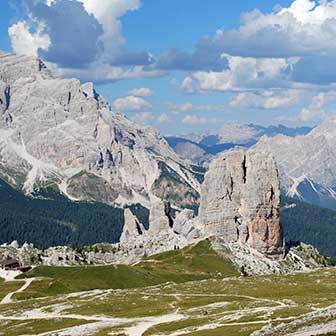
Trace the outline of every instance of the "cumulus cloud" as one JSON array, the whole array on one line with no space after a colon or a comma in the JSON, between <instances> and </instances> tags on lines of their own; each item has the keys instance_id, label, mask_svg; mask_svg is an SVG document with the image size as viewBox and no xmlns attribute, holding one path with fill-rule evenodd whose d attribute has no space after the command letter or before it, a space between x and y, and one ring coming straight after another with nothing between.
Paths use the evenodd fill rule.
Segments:
<instances>
[{"instance_id":1,"label":"cumulus cloud","mask_svg":"<svg viewBox=\"0 0 336 336\"><path fill-rule=\"evenodd\" d=\"M231 99L230 104L231 107L252 108L264 109L268 109L287 108L295 106L300 103L301 93L297 91L279 91L265 90L258 92L244 92L240 93Z\"/></svg>"},{"instance_id":2,"label":"cumulus cloud","mask_svg":"<svg viewBox=\"0 0 336 336\"><path fill-rule=\"evenodd\" d=\"M310 57L309 63L319 63L320 57L335 56L336 46L336 0L296 0L287 8L280 8L270 13L263 13L257 10L241 15L241 25L235 29L218 29L214 36L200 39L192 53L176 49L172 49L159 56L155 66L161 69L171 70L202 71L223 72L228 66L226 55L248 58L286 59L297 57L300 61L297 65L304 67L307 61L306 57ZM299 70L294 77L297 81L308 81L303 72ZM314 67L314 72L318 73L319 68ZM309 77L316 80L315 75Z\"/></svg>"},{"instance_id":3,"label":"cumulus cloud","mask_svg":"<svg viewBox=\"0 0 336 336\"><path fill-rule=\"evenodd\" d=\"M13 50L18 53L39 56L45 61L60 68L59 73L74 75L83 79L82 77L103 81L115 80L121 78L148 77L162 75L158 71L149 69L145 72L144 67L153 63L153 57L145 51L130 51L125 49L125 40L122 33L122 26L120 18L129 11L138 10L141 6L140 0L37 0L23 0L26 13L26 18L9 27L9 34Z\"/></svg>"},{"instance_id":4,"label":"cumulus cloud","mask_svg":"<svg viewBox=\"0 0 336 336\"><path fill-rule=\"evenodd\" d=\"M62 67L82 67L96 60L104 45L100 43L100 38L103 34L103 30L102 26L93 15L89 14L85 9L82 3L75 1L55 1L49 5L39 1L29 0L25 0L27 10L35 22L43 23L44 33L49 36L50 44L48 49L40 48L38 51L39 56L48 61L56 64ZM31 21L26 21L25 24L30 25ZM20 39L24 42L23 35Z\"/></svg>"},{"instance_id":5,"label":"cumulus cloud","mask_svg":"<svg viewBox=\"0 0 336 336\"><path fill-rule=\"evenodd\" d=\"M100 38L104 46L104 57L110 59L116 56L120 55L122 46L125 44L125 40L122 34L122 26L119 19L129 11L140 9L141 5L140 0L78 0L83 3L87 12L93 15L98 22L102 25L102 34Z\"/></svg>"},{"instance_id":6,"label":"cumulus cloud","mask_svg":"<svg viewBox=\"0 0 336 336\"><path fill-rule=\"evenodd\" d=\"M129 95L140 97L149 97L153 95L154 94L152 90L151 89L142 87L143 88L136 88L129 91Z\"/></svg>"},{"instance_id":7,"label":"cumulus cloud","mask_svg":"<svg viewBox=\"0 0 336 336\"><path fill-rule=\"evenodd\" d=\"M152 105L144 99L140 97L132 96L128 96L126 97L115 99L112 105L116 110L124 112L131 112L147 110L152 108Z\"/></svg>"},{"instance_id":8,"label":"cumulus cloud","mask_svg":"<svg viewBox=\"0 0 336 336\"><path fill-rule=\"evenodd\" d=\"M206 124L208 122L206 118L197 116L195 115L188 115L184 117L182 121L184 124L191 125L197 125Z\"/></svg>"},{"instance_id":9,"label":"cumulus cloud","mask_svg":"<svg viewBox=\"0 0 336 336\"><path fill-rule=\"evenodd\" d=\"M157 118L157 122L163 124L163 123L167 123L170 122L170 118L168 114L164 113L162 114L160 114Z\"/></svg>"},{"instance_id":10,"label":"cumulus cloud","mask_svg":"<svg viewBox=\"0 0 336 336\"><path fill-rule=\"evenodd\" d=\"M336 14L336 1L295 0L288 8L283 8L271 13L264 14L256 10L242 15L242 24L238 29L228 30L218 30L213 38L204 40L202 45L210 45L212 49L217 48L218 51L237 56L252 57L283 58L322 54L329 50L335 50L336 46L335 34L336 30L335 26Z\"/></svg>"},{"instance_id":11,"label":"cumulus cloud","mask_svg":"<svg viewBox=\"0 0 336 336\"><path fill-rule=\"evenodd\" d=\"M182 87L185 91L192 93L192 92L212 90L215 91L227 91L249 89L253 88L256 89L271 87L284 87L288 85L289 78L288 75L288 70L298 61L295 59L284 59L250 58L227 56L228 62L228 69L221 72L207 72L201 71L192 73L183 80Z\"/></svg>"},{"instance_id":12,"label":"cumulus cloud","mask_svg":"<svg viewBox=\"0 0 336 336\"><path fill-rule=\"evenodd\" d=\"M132 120L137 123L142 124L156 123L161 124L169 123L171 121L169 115L165 113L163 113L159 115L154 115L153 113L146 111L144 112L140 112L130 116L131 120Z\"/></svg>"},{"instance_id":13,"label":"cumulus cloud","mask_svg":"<svg viewBox=\"0 0 336 336\"><path fill-rule=\"evenodd\" d=\"M224 111L226 107L225 105L203 104L195 104L188 102L180 104L170 104L169 109L171 111L175 113L178 112L183 112L198 111L202 111L207 112L216 111L221 112L219 111Z\"/></svg>"},{"instance_id":14,"label":"cumulus cloud","mask_svg":"<svg viewBox=\"0 0 336 336\"><path fill-rule=\"evenodd\" d=\"M182 123L188 125L192 126L195 125L203 125L207 124L219 122L218 121L216 118L208 118L200 116L193 114L188 114L182 119Z\"/></svg>"},{"instance_id":15,"label":"cumulus cloud","mask_svg":"<svg viewBox=\"0 0 336 336\"><path fill-rule=\"evenodd\" d=\"M262 13L256 10L242 15L241 24L238 28L229 30L223 29L217 31L213 37L203 38L198 42L195 53L204 55L203 62L208 62L209 69L196 68L183 80L182 87L188 92L193 92L211 90L224 91L287 87L292 88L307 85L328 85L336 82L336 69L333 65L336 54L336 0L323 1L311 0L296 0L287 8L279 8L270 13ZM227 63L227 67L220 70L213 66L212 60L219 57ZM206 57L207 53L211 55L211 59Z\"/></svg>"},{"instance_id":16,"label":"cumulus cloud","mask_svg":"<svg viewBox=\"0 0 336 336\"><path fill-rule=\"evenodd\" d=\"M336 91L332 91L328 92L324 92L320 93L313 97L309 106L302 109L299 118L302 121L320 121L324 119L328 116L328 112L327 114L326 109L327 104L331 103L336 101Z\"/></svg>"},{"instance_id":17,"label":"cumulus cloud","mask_svg":"<svg viewBox=\"0 0 336 336\"><path fill-rule=\"evenodd\" d=\"M131 119L135 122L141 124L146 124L150 122L150 121L154 119L154 117L152 113L148 112L144 112L140 113L136 113L135 115L131 116Z\"/></svg>"},{"instance_id":18,"label":"cumulus cloud","mask_svg":"<svg viewBox=\"0 0 336 336\"><path fill-rule=\"evenodd\" d=\"M12 46L15 51L20 54L25 54L31 56L35 56L41 48L43 50L48 50L51 44L49 35L43 32L45 27L42 23L38 23L37 27L35 32L30 32L29 27L25 22L18 22L10 27L8 32L11 40Z\"/></svg>"}]
</instances>

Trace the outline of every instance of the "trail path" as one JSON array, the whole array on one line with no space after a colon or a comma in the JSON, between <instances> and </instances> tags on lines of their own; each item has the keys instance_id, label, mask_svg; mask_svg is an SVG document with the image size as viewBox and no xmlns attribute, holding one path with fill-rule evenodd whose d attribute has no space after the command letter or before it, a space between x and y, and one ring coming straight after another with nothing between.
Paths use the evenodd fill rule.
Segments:
<instances>
[{"instance_id":1,"label":"trail path","mask_svg":"<svg viewBox=\"0 0 336 336\"><path fill-rule=\"evenodd\" d=\"M270 311L275 311L284 308L292 307L292 303L262 298L242 295L187 293L149 293L142 290L139 295L145 294L153 296L170 296L179 301L184 297L221 297L223 301L212 303L190 308L182 312L176 305L172 305L173 310L169 313L158 316L154 316L127 318L116 318L111 316L70 314L66 313L69 306L59 303L44 307L27 310L13 314L0 315L0 321L13 321L24 322L28 320L48 320L69 319L78 320L79 325L46 332L36 335L37 336L87 336L92 335L104 329L108 330L116 328L116 332L120 332L128 336L141 336L147 331L163 323L168 323L204 317L202 310L211 311L213 309L223 308L228 304L227 300L227 296L248 299L257 303L266 303L264 305L235 310L230 310L223 314L215 312L213 316L217 316L218 320L206 324L191 326L167 333L170 336L178 336L187 334L193 332L198 332L225 327L257 325L263 326L273 322L282 322L295 320L299 316L280 317L273 319L269 316ZM323 328L316 329L313 325L310 329L305 329L294 335L301 336L308 336L309 332L313 335L319 335L321 330L326 331L334 331L336 327L334 321ZM24 285L17 291L7 294L0 304L7 304L13 302L12 297L15 293L22 292L27 289L34 280L40 280L37 278L25 279ZM86 295L97 295L100 297L105 291L95 291L67 294L64 298L76 297ZM249 321L239 321L244 317L248 317L255 316L257 313L261 318ZM325 310L326 308L322 308L315 311ZM330 305L327 309L335 307ZM300 317L310 315L305 314ZM106 293L111 292L108 289ZM200 310L200 314L196 313Z\"/></svg>"},{"instance_id":2,"label":"trail path","mask_svg":"<svg viewBox=\"0 0 336 336\"><path fill-rule=\"evenodd\" d=\"M13 302L12 297L14 294L22 292L27 289L34 280L37 280L34 278L28 278L30 279L25 279L24 282L25 282L23 286L16 291L9 293L4 297L0 303L1 304L8 304ZM21 281L23 280L19 280L17 281Z\"/></svg>"}]
</instances>

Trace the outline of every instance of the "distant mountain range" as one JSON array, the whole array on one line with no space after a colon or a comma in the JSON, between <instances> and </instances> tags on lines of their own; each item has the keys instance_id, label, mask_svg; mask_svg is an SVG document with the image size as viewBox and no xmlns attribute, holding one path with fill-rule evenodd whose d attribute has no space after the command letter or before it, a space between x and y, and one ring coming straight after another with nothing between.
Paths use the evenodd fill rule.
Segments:
<instances>
[{"instance_id":1,"label":"distant mountain range","mask_svg":"<svg viewBox=\"0 0 336 336\"><path fill-rule=\"evenodd\" d=\"M308 127L301 127L293 128L282 125L265 127L263 126L251 124L246 125L238 124L229 124L224 126L218 133L199 135L192 134L181 136L167 136L166 139L169 144L180 157L191 161L196 164L203 164L209 161L215 155L221 152L238 146L241 147L248 148L256 144L262 136L267 136L272 137L280 134L292 137L309 133L313 129Z\"/></svg>"},{"instance_id":2,"label":"distant mountain range","mask_svg":"<svg viewBox=\"0 0 336 336\"><path fill-rule=\"evenodd\" d=\"M319 206L336 209L336 126L336 118L327 120L307 134L294 137L290 137L285 135L278 135L274 137L265 137L261 138L256 147L262 150L271 151L275 157L278 165L283 190L290 196Z\"/></svg>"},{"instance_id":3,"label":"distant mountain range","mask_svg":"<svg viewBox=\"0 0 336 336\"><path fill-rule=\"evenodd\" d=\"M217 153L236 147L254 147L272 152L277 162L281 180L282 190L287 196L326 208L336 209L336 119L329 119L314 128L304 127L292 128L281 125L265 127L256 125L227 125L216 134L198 135L189 135L181 137L167 137L167 141L180 156L193 162L206 166Z\"/></svg>"}]
</instances>

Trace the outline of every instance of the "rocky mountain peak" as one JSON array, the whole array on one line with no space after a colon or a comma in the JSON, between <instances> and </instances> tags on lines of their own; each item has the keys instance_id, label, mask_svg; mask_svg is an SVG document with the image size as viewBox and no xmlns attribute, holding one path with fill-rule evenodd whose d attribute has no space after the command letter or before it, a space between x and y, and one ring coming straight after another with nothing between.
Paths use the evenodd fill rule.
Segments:
<instances>
[{"instance_id":1,"label":"rocky mountain peak","mask_svg":"<svg viewBox=\"0 0 336 336\"><path fill-rule=\"evenodd\" d=\"M141 203L149 207L151 196L163 197L164 190L169 188L178 190L178 195L174 195L176 205L182 205L186 202L197 203L199 185L198 172L179 158L157 131L149 127L140 126L133 123L120 113L113 111L107 101L96 92L92 83L82 83L76 79L54 78L39 59L11 54L0 54L0 177L29 194L42 186L53 184L71 199L97 201L112 204L122 205L126 203Z\"/></svg>"}]
</instances>

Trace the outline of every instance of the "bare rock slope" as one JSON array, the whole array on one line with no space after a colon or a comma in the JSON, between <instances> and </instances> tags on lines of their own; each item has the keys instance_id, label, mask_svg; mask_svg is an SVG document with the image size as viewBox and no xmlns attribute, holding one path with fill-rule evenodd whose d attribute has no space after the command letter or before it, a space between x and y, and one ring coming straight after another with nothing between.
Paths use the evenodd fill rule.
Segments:
<instances>
[{"instance_id":1,"label":"bare rock slope","mask_svg":"<svg viewBox=\"0 0 336 336\"><path fill-rule=\"evenodd\" d=\"M178 205L193 204L197 202L200 176L194 168L184 163L172 150L158 132L149 127L135 125L122 114L112 110L107 101L96 92L92 83L81 84L79 80L54 78L39 59L12 54L0 53L0 177L28 193L42 185L56 184L62 192L72 199L97 201L113 204L136 203L149 204L150 196L166 197L165 189L177 190L171 193L172 201Z\"/></svg>"}]
</instances>

